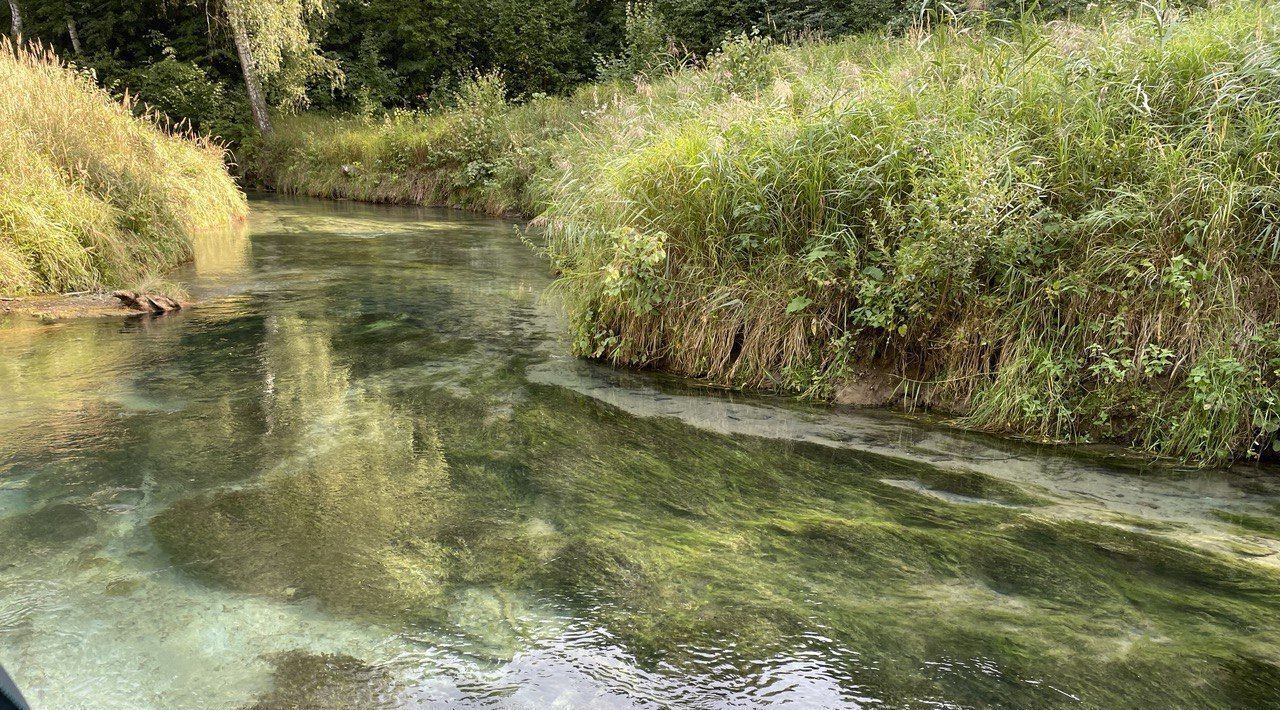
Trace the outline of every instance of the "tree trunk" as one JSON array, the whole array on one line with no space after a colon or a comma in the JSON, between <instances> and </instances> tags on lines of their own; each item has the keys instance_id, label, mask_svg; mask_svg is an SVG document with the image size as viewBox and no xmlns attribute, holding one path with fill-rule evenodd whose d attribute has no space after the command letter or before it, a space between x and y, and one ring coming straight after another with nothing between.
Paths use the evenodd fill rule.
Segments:
<instances>
[{"instance_id":1,"label":"tree trunk","mask_svg":"<svg viewBox=\"0 0 1280 710\"><path fill-rule=\"evenodd\" d=\"M11 34L15 41L21 38L23 30L21 15L19 6L17 0L8 0L11 13Z\"/></svg>"},{"instance_id":2,"label":"tree trunk","mask_svg":"<svg viewBox=\"0 0 1280 710\"><path fill-rule=\"evenodd\" d=\"M273 132L264 95L257 74L256 66L250 50L250 43L247 31L233 15L228 17L240 63L255 124L260 132L265 135Z\"/></svg>"},{"instance_id":3,"label":"tree trunk","mask_svg":"<svg viewBox=\"0 0 1280 710\"><path fill-rule=\"evenodd\" d=\"M81 45L75 21L73 17L68 13L67 20L67 27L70 40L72 45L73 52L78 55L82 53Z\"/></svg>"}]
</instances>

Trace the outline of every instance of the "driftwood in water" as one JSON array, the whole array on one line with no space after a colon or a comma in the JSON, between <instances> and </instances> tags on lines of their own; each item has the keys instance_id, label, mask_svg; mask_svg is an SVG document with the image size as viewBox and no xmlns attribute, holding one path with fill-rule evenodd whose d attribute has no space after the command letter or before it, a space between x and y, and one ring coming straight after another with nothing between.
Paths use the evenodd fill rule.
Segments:
<instances>
[{"instance_id":1,"label":"driftwood in water","mask_svg":"<svg viewBox=\"0 0 1280 710\"><path fill-rule=\"evenodd\" d=\"M113 296L121 300L124 305L139 311L150 313L165 313L182 309L182 304L166 296L158 294L144 294L132 291L121 290L113 292Z\"/></svg>"}]
</instances>

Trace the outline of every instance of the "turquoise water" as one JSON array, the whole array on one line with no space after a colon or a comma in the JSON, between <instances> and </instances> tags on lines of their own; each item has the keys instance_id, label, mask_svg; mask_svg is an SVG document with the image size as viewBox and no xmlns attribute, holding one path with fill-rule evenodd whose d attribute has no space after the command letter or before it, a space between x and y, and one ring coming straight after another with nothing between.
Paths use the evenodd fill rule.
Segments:
<instances>
[{"instance_id":1,"label":"turquoise water","mask_svg":"<svg viewBox=\"0 0 1280 710\"><path fill-rule=\"evenodd\" d=\"M1144 467L1104 452L1041 448L965 434L891 414L847 412L767 398L730 395L661 377L616 371L569 358L546 267L518 238L518 224L442 212L262 198L247 230L208 236L184 279L202 305L170 317L43 324L18 320L0 326L0 502L0 659L38 708L304 707L1276 707L1280 680L1280 480L1268 470L1184 472Z\"/></svg>"}]
</instances>

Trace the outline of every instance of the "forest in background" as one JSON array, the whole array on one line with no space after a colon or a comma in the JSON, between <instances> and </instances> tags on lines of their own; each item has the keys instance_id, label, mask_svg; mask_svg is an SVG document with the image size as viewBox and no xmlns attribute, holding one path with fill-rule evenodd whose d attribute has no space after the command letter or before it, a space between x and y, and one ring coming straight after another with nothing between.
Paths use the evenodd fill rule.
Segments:
<instances>
[{"instance_id":1,"label":"forest in background","mask_svg":"<svg viewBox=\"0 0 1280 710\"><path fill-rule=\"evenodd\" d=\"M651 69L669 69L699 61L729 37L750 32L776 41L820 37L834 38L868 30L903 30L924 16L953 16L976 4L997 17L1032 11L1043 16L1060 16L1087 5L1082 0L1064 0L1027 4L1013 0L948 3L913 0L660 0L420 0L295 0L276 4L272 11L293 13L301 24L303 52L284 53L282 70L266 82L267 103L281 113L303 108L335 113L375 114L394 108L431 109L452 102L459 85L478 74L499 74L510 101L566 93L583 83ZM251 135L253 122L226 8L264 5L247 0L10 0L0 6L0 23L93 73L101 84L121 98L127 93L170 118L236 145ZM636 42L649 63L637 67ZM12 22L17 8L20 27Z\"/></svg>"}]
</instances>

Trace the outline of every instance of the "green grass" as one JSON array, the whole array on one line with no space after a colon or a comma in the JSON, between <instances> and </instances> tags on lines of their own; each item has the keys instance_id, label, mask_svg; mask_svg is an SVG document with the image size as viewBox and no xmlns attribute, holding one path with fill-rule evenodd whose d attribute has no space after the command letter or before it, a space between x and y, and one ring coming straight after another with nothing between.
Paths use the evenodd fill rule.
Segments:
<instances>
[{"instance_id":1,"label":"green grass","mask_svg":"<svg viewBox=\"0 0 1280 710\"><path fill-rule=\"evenodd\" d=\"M245 199L226 170L223 149L203 139L168 133L147 117L135 118L130 105L114 101L87 76L78 74L39 48L16 48L7 43L0 46L0 142L6 153L0 164L0 294L19 296L134 284L189 259L196 230L244 217Z\"/></svg>"},{"instance_id":2,"label":"green grass","mask_svg":"<svg viewBox=\"0 0 1280 710\"><path fill-rule=\"evenodd\" d=\"M1190 12L1105 13L1072 22L961 25L781 48L748 39L730 43L704 67L641 86L589 87L566 99L545 99L512 109L471 99L457 112L365 123L301 119L282 130L264 170L281 189L325 195L437 204L538 215L570 310L578 353L629 366L652 367L736 386L831 396L859 365L876 364L901 378L904 394L957 411L968 426L1058 441L1116 441L1165 456L1211 464L1268 453L1280 424L1280 333L1276 271L1280 255L1280 152L1280 7L1247 0Z\"/></svg>"},{"instance_id":3,"label":"green grass","mask_svg":"<svg viewBox=\"0 0 1280 710\"><path fill-rule=\"evenodd\" d=\"M516 107L505 103L501 78L480 75L458 92L456 109L434 113L400 111L378 118L311 115L282 116L273 135L245 145L243 163L250 182L285 193L364 201L454 207L495 215L536 213L529 183L533 178L555 171L549 160L563 135L628 91L620 85L596 85L583 88L570 97L544 97Z\"/></svg>"}]
</instances>

